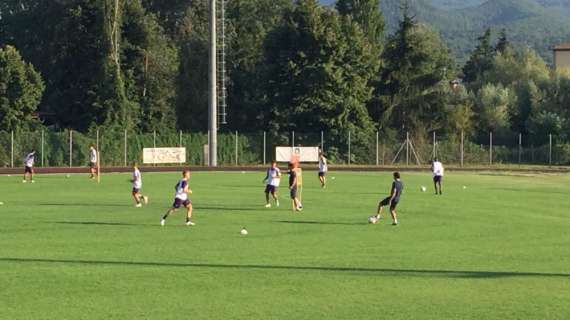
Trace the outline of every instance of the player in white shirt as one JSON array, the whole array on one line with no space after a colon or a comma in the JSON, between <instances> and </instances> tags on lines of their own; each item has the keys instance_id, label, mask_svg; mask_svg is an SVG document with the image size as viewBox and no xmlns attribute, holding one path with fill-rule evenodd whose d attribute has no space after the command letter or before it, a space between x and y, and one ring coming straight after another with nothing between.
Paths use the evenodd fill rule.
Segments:
<instances>
[{"instance_id":1,"label":"player in white shirt","mask_svg":"<svg viewBox=\"0 0 570 320\"><path fill-rule=\"evenodd\" d=\"M281 171L277 166L277 162L273 161L270 168L267 170L267 174L264 180L266 184L265 192L266 196L266 203L265 208L271 208L270 199L270 193L277 207L279 207L278 193L277 191L280 183L281 175Z\"/></svg>"},{"instance_id":2,"label":"player in white shirt","mask_svg":"<svg viewBox=\"0 0 570 320\"><path fill-rule=\"evenodd\" d=\"M147 204L148 204L148 196L145 196L141 194L142 182L142 176L137 163L133 163L133 174L132 179L131 181L133 185L132 190L132 195L136 203L136 207L142 207L142 203Z\"/></svg>"},{"instance_id":3,"label":"player in white shirt","mask_svg":"<svg viewBox=\"0 0 570 320\"><path fill-rule=\"evenodd\" d=\"M95 179L97 175L98 161L98 154L96 149L94 145L90 145L90 152L89 150L90 162L89 164L90 168L90 177L91 179Z\"/></svg>"},{"instance_id":4,"label":"player in white shirt","mask_svg":"<svg viewBox=\"0 0 570 320\"><path fill-rule=\"evenodd\" d=\"M431 168L433 176L434 188L435 188L435 192L436 196L437 194L442 195L442 182L444 174L444 168L441 162L436 158L434 158Z\"/></svg>"},{"instance_id":5,"label":"player in white shirt","mask_svg":"<svg viewBox=\"0 0 570 320\"><path fill-rule=\"evenodd\" d=\"M321 152L319 155L319 171L318 175L321 185L322 189L326 187L326 175L328 171L328 167L327 160Z\"/></svg>"},{"instance_id":6,"label":"player in white shirt","mask_svg":"<svg viewBox=\"0 0 570 320\"><path fill-rule=\"evenodd\" d=\"M24 178L22 182L25 183L27 182L27 178L29 177L30 182L33 183L35 182L33 178L34 174L34 170L33 168L34 164L35 150L34 150L26 156L24 160L24 164L25 168Z\"/></svg>"},{"instance_id":7,"label":"player in white shirt","mask_svg":"<svg viewBox=\"0 0 570 320\"><path fill-rule=\"evenodd\" d=\"M165 222L169 215L175 212L179 207L183 206L187 209L186 224L188 226L193 226L196 224L191 221L192 215L192 203L187 195L192 194L192 190L190 189L188 184L190 177L190 171L185 169L182 173L182 179L178 181L175 187L175 198L174 202L172 206L162 218L160 224L164 227Z\"/></svg>"}]
</instances>

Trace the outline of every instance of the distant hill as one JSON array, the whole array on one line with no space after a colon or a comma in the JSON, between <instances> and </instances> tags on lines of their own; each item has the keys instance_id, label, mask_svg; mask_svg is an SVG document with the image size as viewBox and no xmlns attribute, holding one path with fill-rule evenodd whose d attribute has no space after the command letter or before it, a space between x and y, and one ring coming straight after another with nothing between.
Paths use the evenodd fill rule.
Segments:
<instances>
[{"instance_id":1,"label":"distant hill","mask_svg":"<svg viewBox=\"0 0 570 320\"><path fill-rule=\"evenodd\" d=\"M465 8L474 7L480 5L485 2L487 1L485 0L432 0L427 2L435 7L446 10L451 10Z\"/></svg>"},{"instance_id":2,"label":"distant hill","mask_svg":"<svg viewBox=\"0 0 570 320\"><path fill-rule=\"evenodd\" d=\"M528 46L536 50L548 62L552 62L552 55L550 49L555 43L570 42L570 0L422 0L410 0L412 10L420 22L427 24L439 32L457 58L461 62L465 61L473 47L477 37L483 33L486 28L491 27L495 32L495 36L502 28L506 29L510 40L521 46ZM388 32L392 32L396 29L400 16L400 8L401 0L381 0L381 4L387 25ZM322 0L322 4L333 5L334 0Z\"/></svg>"}]
</instances>

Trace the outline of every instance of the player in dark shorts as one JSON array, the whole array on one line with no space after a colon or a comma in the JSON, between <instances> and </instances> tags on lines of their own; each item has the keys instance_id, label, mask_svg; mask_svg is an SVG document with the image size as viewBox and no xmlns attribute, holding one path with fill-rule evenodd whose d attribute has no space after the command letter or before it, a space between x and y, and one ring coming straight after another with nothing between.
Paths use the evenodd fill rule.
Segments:
<instances>
[{"instance_id":1,"label":"player in dark shorts","mask_svg":"<svg viewBox=\"0 0 570 320\"><path fill-rule=\"evenodd\" d=\"M436 196L437 194L442 195L442 181L444 173L444 168L441 162L436 158L434 158L431 168L432 169L433 179L435 192Z\"/></svg>"},{"instance_id":2,"label":"player in dark shorts","mask_svg":"<svg viewBox=\"0 0 570 320\"><path fill-rule=\"evenodd\" d=\"M378 206L376 218L379 220L381 219L384 206L390 206L390 211L393 221L392 225L398 225L397 215L396 212L396 208L400 200L400 198L404 188L403 183L400 178L400 172L394 172L393 176L394 180L391 186L390 195L381 201Z\"/></svg>"},{"instance_id":3,"label":"player in dark shorts","mask_svg":"<svg viewBox=\"0 0 570 320\"><path fill-rule=\"evenodd\" d=\"M28 154L24 160L24 165L25 169L23 181L22 182L26 184L27 180L28 175L31 183L35 183L34 179L34 169L33 169L35 158L35 150L32 151L32 152Z\"/></svg>"},{"instance_id":4,"label":"player in dark shorts","mask_svg":"<svg viewBox=\"0 0 570 320\"><path fill-rule=\"evenodd\" d=\"M289 163L289 184L290 196L292 200L293 208L296 211L302 211L303 208L297 194L298 192L298 185L299 181L298 180L296 168L296 164L294 163Z\"/></svg>"},{"instance_id":5,"label":"player in dark shorts","mask_svg":"<svg viewBox=\"0 0 570 320\"><path fill-rule=\"evenodd\" d=\"M132 195L135 201L136 205L136 207L142 207L143 202L146 206L147 205L149 200L148 196L145 196L141 194L142 182L142 176L137 163L133 163L133 175L131 180L132 184Z\"/></svg>"},{"instance_id":6,"label":"player in dark shorts","mask_svg":"<svg viewBox=\"0 0 570 320\"><path fill-rule=\"evenodd\" d=\"M270 209L271 205L270 200L270 194L274 200L276 206L279 207L278 192L278 187L280 183L281 173L280 169L277 166L277 162L272 160L271 167L267 171L266 176L263 181L266 183L265 194L266 199L266 203L265 207Z\"/></svg>"},{"instance_id":7,"label":"player in dark shorts","mask_svg":"<svg viewBox=\"0 0 570 320\"><path fill-rule=\"evenodd\" d=\"M328 167L327 160L321 152L319 155L319 170L318 174L319 180L321 184L321 187L324 188L326 187L326 175L328 171Z\"/></svg>"},{"instance_id":8,"label":"player in dark shorts","mask_svg":"<svg viewBox=\"0 0 570 320\"><path fill-rule=\"evenodd\" d=\"M167 218L178 209L183 206L187 209L186 224L188 226L193 226L196 224L191 221L192 215L192 204L188 196L192 191L189 187L188 183L190 178L190 171L185 169L182 173L182 179L176 184L175 189L175 199L172 206L162 218L161 221L161 226L164 226Z\"/></svg>"}]
</instances>

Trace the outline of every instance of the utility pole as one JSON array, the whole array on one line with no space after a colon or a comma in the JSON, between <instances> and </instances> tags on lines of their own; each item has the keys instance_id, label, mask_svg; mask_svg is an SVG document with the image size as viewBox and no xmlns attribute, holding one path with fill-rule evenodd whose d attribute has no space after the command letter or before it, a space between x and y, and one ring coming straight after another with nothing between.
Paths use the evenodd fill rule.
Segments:
<instances>
[{"instance_id":1,"label":"utility pole","mask_svg":"<svg viewBox=\"0 0 570 320\"><path fill-rule=\"evenodd\" d=\"M217 87L217 49L216 24L217 20L216 7L216 0L210 0L210 19L209 23L210 29L209 76L209 126L210 138L208 142L209 146L209 166L217 166Z\"/></svg>"}]
</instances>

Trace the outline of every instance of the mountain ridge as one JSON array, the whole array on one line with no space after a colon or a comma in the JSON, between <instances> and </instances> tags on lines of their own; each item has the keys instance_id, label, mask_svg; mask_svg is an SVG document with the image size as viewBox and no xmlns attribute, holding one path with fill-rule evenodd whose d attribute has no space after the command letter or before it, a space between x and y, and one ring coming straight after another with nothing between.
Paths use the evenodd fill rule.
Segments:
<instances>
[{"instance_id":1,"label":"mountain ridge","mask_svg":"<svg viewBox=\"0 0 570 320\"><path fill-rule=\"evenodd\" d=\"M551 47L559 43L570 42L570 21L565 14L570 14L570 0L425 0L409 0L412 12L421 23L428 25L441 34L442 38L460 62L464 62L475 45L477 39L487 28L491 28L496 36L501 29L505 29L510 40L519 47L530 47L537 51L547 62L552 63ZM396 30L401 16L401 0L381 0L381 7L385 18L387 33L392 33ZM321 0L322 4L333 6L335 1L331 0Z\"/></svg>"}]
</instances>

